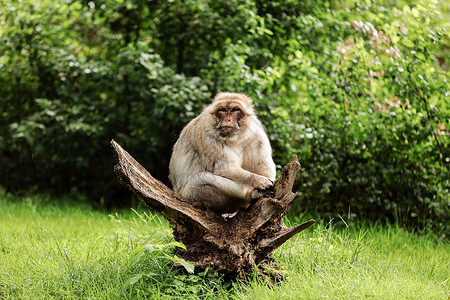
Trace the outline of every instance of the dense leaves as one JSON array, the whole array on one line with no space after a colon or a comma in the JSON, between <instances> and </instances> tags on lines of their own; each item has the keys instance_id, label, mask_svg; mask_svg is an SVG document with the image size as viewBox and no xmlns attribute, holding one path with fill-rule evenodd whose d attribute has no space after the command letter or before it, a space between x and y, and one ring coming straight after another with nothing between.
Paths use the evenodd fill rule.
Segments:
<instances>
[{"instance_id":1,"label":"dense leaves","mask_svg":"<svg viewBox=\"0 0 450 300\"><path fill-rule=\"evenodd\" d=\"M278 165L284 165L296 152L302 164L297 187L302 202L297 205L297 211L308 209L324 215L337 213L369 218L390 217L417 225L444 228L445 217L449 215L450 111L447 68L449 43L448 6L445 1L425 0L413 2L397 1L391 4L381 1L304 1L300 4L296 1L173 1L3 0L1 6L0 24L0 184L9 190L35 189L65 192L75 189L86 194L94 201L109 205L129 202L129 195L119 188L112 171L113 161L108 141L113 137L158 178L167 183L167 167L171 148L181 128L200 111L217 91L243 91L255 99L257 110L266 127L274 148L274 157Z\"/></svg>"}]
</instances>

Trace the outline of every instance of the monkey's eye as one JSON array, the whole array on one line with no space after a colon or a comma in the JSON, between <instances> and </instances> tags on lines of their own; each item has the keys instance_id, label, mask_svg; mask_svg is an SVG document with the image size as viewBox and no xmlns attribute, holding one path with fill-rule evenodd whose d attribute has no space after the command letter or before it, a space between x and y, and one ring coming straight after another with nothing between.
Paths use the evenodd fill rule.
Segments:
<instances>
[{"instance_id":1,"label":"monkey's eye","mask_svg":"<svg viewBox=\"0 0 450 300\"><path fill-rule=\"evenodd\" d=\"M234 108L233 107L232 112L239 112L242 111L238 108Z\"/></svg>"},{"instance_id":2,"label":"monkey's eye","mask_svg":"<svg viewBox=\"0 0 450 300\"><path fill-rule=\"evenodd\" d=\"M218 112L226 112L226 109L222 107L218 109Z\"/></svg>"}]
</instances>

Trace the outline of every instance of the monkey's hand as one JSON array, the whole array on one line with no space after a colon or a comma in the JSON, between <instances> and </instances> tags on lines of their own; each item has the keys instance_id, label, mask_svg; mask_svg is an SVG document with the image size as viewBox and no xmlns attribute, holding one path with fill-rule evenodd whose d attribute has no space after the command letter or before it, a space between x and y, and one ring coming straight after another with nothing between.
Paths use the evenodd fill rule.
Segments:
<instances>
[{"instance_id":1,"label":"monkey's hand","mask_svg":"<svg viewBox=\"0 0 450 300\"><path fill-rule=\"evenodd\" d=\"M271 179L263 176L259 176L258 179L259 179L257 184L251 193L251 198L252 200L257 199L264 197L272 197L274 194L272 189L275 182Z\"/></svg>"},{"instance_id":2,"label":"monkey's hand","mask_svg":"<svg viewBox=\"0 0 450 300\"><path fill-rule=\"evenodd\" d=\"M274 184L274 180L271 179L267 177L259 175L258 175L256 183L254 186L256 188L261 190L265 190L270 189L272 188Z\"/></svg>"}]
</instances>

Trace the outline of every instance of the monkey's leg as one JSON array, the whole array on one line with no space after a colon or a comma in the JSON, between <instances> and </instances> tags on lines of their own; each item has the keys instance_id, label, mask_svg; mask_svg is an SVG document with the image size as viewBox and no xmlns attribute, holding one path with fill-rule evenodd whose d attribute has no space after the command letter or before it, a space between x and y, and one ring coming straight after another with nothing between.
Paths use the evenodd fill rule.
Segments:
<instances>
[{"instance_id":1,"label":"monkey's leg","mask_svg":"<svg viewBox=\"0 0 450 300\"><path fill-rule=\"evenodd\" d=\"M208 207L219 212L232 212L242 207L248 207L251 200L250 194L252 190L250 186L238 183L232 180L206 172L201 172L196 175L180 190L180 194L188 198L201 201Z\"/></svg>"}]
</instances>

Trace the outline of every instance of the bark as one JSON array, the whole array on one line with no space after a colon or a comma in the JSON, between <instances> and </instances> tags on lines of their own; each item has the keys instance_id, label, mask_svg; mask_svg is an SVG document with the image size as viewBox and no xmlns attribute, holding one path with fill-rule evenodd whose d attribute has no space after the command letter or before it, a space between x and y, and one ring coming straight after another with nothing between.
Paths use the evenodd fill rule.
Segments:
<instances>
[{"instance_id":1,"label":"bark","mask_svg":"<svg viewBox=\"0 0 450 300\"><path fill-rule=\"evenodd\" d=\"M140 200L144 201L147 205L163 215L168 220L172 227L175 240L184 244L186 249L177 247L174 251L176 255L195 264L196 271L200 271L209 267L228 276L234 276L239 275L243 278L255 269L263 277L268 276L271 281L283 278L280 269L271 256L272 252L293 236L312 225L316 220L310 220L293 228L286 228L283 224L284 217L296 195L292 190L296 175L300 168L300 164L296 156L282 169L282 174L274 185L272 198L262 198L255 201L249 208L240 210L237 214L230 218L224 217L194 202L179 195L157 180L117 143L112 139L111 144L117 160L117 165L113 168L120 181L134 191Z\"/></svg>"}]
</instances>

